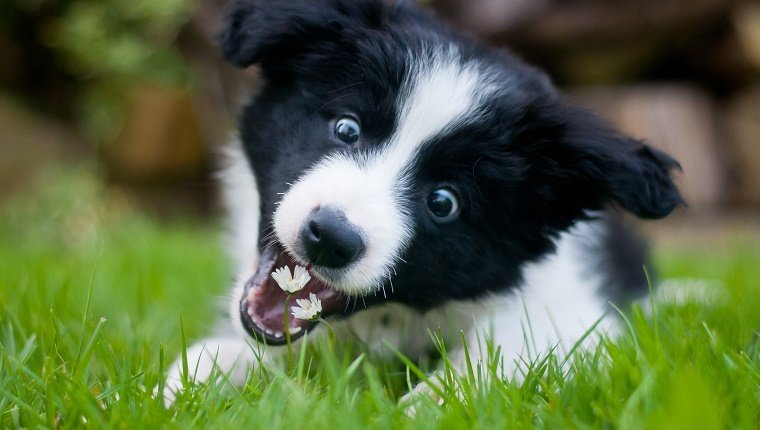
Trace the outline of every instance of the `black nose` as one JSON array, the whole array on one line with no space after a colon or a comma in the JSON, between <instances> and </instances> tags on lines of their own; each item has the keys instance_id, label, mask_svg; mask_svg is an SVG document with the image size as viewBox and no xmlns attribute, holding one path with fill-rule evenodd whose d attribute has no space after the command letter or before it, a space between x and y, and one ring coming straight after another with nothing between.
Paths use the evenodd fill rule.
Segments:
<instances>
[{"instance_id":1,"label":"black nose","mask_svg":"<svg viewBox=\"0 0 760 430\"><path fill-rule=\"evenodd\" d=\"M359 259L365 249L365 244L356 227L350 223L342 212L331 208L323 207L313 211L304 223L301 229L301 240L307 256L312 264L331 268L342 268Z\"/></svg>"}]
</instances>

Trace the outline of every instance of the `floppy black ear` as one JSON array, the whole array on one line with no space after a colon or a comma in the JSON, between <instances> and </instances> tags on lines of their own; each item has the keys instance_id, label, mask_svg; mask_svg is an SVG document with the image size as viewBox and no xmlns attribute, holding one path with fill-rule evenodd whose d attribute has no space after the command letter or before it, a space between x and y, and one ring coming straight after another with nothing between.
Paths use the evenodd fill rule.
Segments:
<instances>
[{"instance_id":1,"label":"floppy black ear","mask_svg":"<svg viewBox=\"0 0 760 430\"><path fill-rule=\"evenodd\" d=\"M337 40L343 32L361 25L372 25L371 21L381 19L383 4L381 0L232 0L225 14L225 28L220 36L220 44L225 58L237 67L246 67L258 62L265 62L278 59L286 59L305 49L312 43L323 41Z\"/></svg>"},{"instance_id":2,"label":"floppy black ear","mask_svg":"<svg viewBox=\"0 0 760 430\"><path fill-rule=\"evenodd\" d=\"M665 153L628 137L629 154L620 161L620 173L612 176L608 182L613 200L624 208L640 217L655 219L664 217L671 213L677 205L684 203L681 195L674 183L670 174L672 169L680 169L680 165L675 160Z\"/></svg>"},{"instance_id":3,"label":"floppy black ear","mask_svg":"<svg viewBox=\"0 0 760 430\"><path fill-rule=\"evenodd\" d=\"M598 209L610 204L616 204L640 217L654 219L666 216L684 201L671 177L671 170L680 168L679 164L667 154L612 129L594 115L583 110L567 106L554 107L541 113L537 124L525 129L534 131L522 139L530 164L531 180L539 181L544 188L543 192L554 197L554 202L562 209L580 205L582 209Z\"/></svg>"}]
</instances>

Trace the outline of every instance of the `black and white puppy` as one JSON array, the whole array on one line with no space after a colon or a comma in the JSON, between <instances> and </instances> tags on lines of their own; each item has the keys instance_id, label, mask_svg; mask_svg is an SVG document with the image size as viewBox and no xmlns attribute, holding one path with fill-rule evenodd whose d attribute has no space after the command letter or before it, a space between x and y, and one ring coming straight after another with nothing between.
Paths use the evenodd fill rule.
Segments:
<instances>
[{"instance_id":1,"label":"black and white puppy","mask_svg":"<svg viewBox=\"0 0 760 430\"><path fill-rule=\"evenodd\" d=\"M449 347L460 345L459 334L464 331L474 361L482 358L479 340L489 338L501 349L506 367L553 347L565 352L606 313L609 301L646 291L644 247L611 215L621 208L643 218L664 218L682 201L669 173L678 164L666 154L611 129L592 114L567 104L543 73L502 50L491 49L449 29L408 0L232 0L220 44L227 60L240 67L260 65L263 82L260 92L246 105L240 118L240 141L233 145L224 178L233 231L232 255L237 263L238 277L232 296L232 321L237 330L199 342L188 351L191 375L206 379L215 364L238 382L259 362L257 342L267 344L261 359L266 362L283 350L287 331L292 342L308 332L319 335L323 326L291 317L285 324L285 295L269 275L279 266L307 266L313 280L292 299L313 293L322 300L323 317L333 320L337 332L355 332L374 348L389 342L411 357L431 351L430 329L456 339ZM169 390L179 387L179 364L169 375Z\"/></svg>"}]
</instances>

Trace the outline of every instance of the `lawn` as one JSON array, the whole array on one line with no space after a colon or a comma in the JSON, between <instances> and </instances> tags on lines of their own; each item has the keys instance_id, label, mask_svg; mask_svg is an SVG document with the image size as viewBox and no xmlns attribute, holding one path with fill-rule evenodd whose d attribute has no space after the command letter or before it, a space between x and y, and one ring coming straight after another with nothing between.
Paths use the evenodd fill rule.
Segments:
<instances>
[{"instance_id":1,"label":"lawn","mask_svg":"<svg viewBox=\"0 0 760 430\"><path fill-rule=\"evenodd\" d=\"M152 394L167 366L182 349L183 337L189 343L212 331L209 315L223 315L218 300L230 278L227 263L217 242L221 223L193 221L158 221L132 209L129 200L117 193L106 193L89 174L62 171L40 180L37 190L11 200L0 209L0 428L26 427L203 428L528 428L759 428L760 417L760 244L746 237L722 242L729 245L658 249L656 267L664 278L700 278L710 280L716 291L713 301L660 305L644 315L636 306L625 313L628 328L621 337L603 342L598 350L578 355L571 368L564 368L551 356L536 362L522 383L477 384L478 368L471 376L449 381L444 407L423 401L412 418L397 403L417 369L408 371L401 360L382 361L363 352L360 344L332 351L330 345L312 344L300 350L293 370L262 369L253 373L244 389L220 383L196 385L168 409ZM481 372L496 372L495 365Z\"/></svg>"}]
</instances>

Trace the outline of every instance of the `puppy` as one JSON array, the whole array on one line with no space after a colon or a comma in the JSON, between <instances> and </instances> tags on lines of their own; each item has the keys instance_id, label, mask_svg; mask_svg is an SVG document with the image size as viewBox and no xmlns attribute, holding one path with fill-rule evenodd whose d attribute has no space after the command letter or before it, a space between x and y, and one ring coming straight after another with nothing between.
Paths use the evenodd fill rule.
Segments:
<instances>
[{"instance_id":1,"label":"puppy","mask_svg":"<svg viewBox=\"0 0 760 430\"><path fill-rule=\"evenodd\" d=\"M277 267L307 267L312 280L288 302L314 294L321 302L323 318L331 320L338 334L352 332L378 350L387 342L411 358L431 351L430 330L441 332L456 366L464 365L460 335L463 331L473 361L486 359L483 338L500 347L506 367L514 372L520 362L550 350L567 351L603 318L610 302L646 293L646 249L618 218L623 210L642 218L662 218L682 201L669 173L679 165L666 154L611 129L592 114L567 103L543 73L504 51L486 47L452 30L408 0L232 0L220 42L225 58L238 67L260 66L263 84L239 116L240 140L230 148L224 182L232 229L231 253L238 270L230 307L233 330L200 342L187 350L191 376L206 380L215 365L237 383L245 380L247 370L280 355L287 338L294 343L307 332L317 336L325 329L316 322L295 319L285 305L286 296L270 275ZM169 372L168 395L180 387L180 363Z\"/></svg>"}]
</instances>

